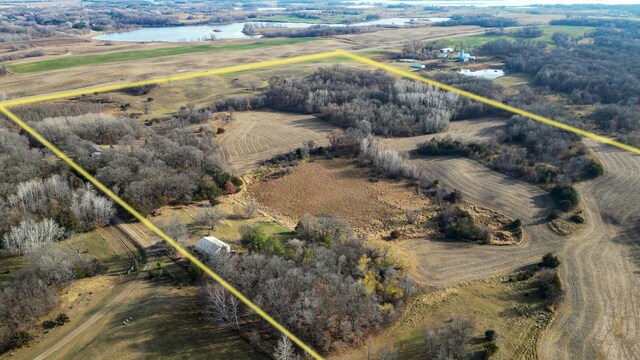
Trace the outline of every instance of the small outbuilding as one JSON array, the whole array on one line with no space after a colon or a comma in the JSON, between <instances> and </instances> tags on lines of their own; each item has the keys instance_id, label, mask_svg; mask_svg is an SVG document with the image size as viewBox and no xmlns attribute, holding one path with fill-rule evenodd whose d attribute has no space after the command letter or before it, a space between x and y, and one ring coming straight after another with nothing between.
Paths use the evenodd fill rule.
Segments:
<instances>
[{"instance_id":1,"label":"small outbuilding","mask_svg":"<svg viewBox=\"0 0 640 360\"><path fill-rule=\"evenodd\" d=\"M450 47L446 48L439 49L440 52L445 54L448 53L453 53L454 51L454 49Z\"/></svg>"},{"instance_id":2,"label":"small outbuilding","mask_svg":"<svg viewBox=\"0 0 640 360\"><path fill-rule=\"evenodd\" d=\"M466 62L472 60L476 60L476 57L471 55L470 53L466 52L462 49L457 53L456 61L461 62Z\"/></svg>"},{"instance_id":3,"label":"small outbuilding","mask_svg":"<svg viewBox=\"0 0 640 360\"><path fill-rule=\"evenodd\" d=\"M205 236L200 239L196 244L194 248L201 255L209 257L217 254L221 251L227 253L231 252L230 245L212 236Z\"/></svg>"}]
</instances>

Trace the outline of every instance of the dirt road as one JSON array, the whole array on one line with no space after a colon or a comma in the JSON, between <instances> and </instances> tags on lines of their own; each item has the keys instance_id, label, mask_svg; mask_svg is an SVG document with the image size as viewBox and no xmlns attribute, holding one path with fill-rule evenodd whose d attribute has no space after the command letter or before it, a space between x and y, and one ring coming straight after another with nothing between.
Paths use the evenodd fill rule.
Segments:
<instances>
[{"instance_id":1,"label":"dirt road","mask_svg":"<svg viewBox=\"0 0 640 360\"><path fill-rule=\"evenodd\" d=\"M110 295L112 299L80 324L71 324L76 328L54 344L50 346L34 359L41 360L53 355L66 346L79 336L86 332L90 327L94 325L108 313L118 308L123 299L127 298L140 283L135 280L130 279L125 282L115 287ZM117 244L125 249L123 254L130 259L140 255L136 252L132 251L130 246L147 248L151 246L158 241L147 235L135 225L125 223L122 219L116 217L113 222L113 225L100 230L99 233L111 244ZM142 276L143 272L139 272L138 278Z\"/></svg>"}]
</instances>

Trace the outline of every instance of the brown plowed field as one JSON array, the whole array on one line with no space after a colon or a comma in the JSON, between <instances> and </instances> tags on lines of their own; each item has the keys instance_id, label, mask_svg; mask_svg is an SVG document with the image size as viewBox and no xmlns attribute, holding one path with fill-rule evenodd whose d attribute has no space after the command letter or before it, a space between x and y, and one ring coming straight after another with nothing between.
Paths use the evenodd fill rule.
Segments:
<instances>
[{"instance_id":1,"label":"brown plowed field","mask_svg":"<svg viewBox=\"0 0 640 360\"><path fill-rule=\"evenodd\" d=\"M318 160L295 167L291 174L277 179L259 180L250 186L250 192L260 203L279 213L296 221L307 213L314 215L333 215L346 220L353 226L369 234L384 230L388 231L405 225L406 219L402 209L423 209L422 219L433 215L433 205L431 201L416 194L415 188L404 181L388 181L382 180L375 182L369 181L369 169L356 167L357 161L341 159L332 160Z\"/></svg>"},{"instance_id":2,"label":"brown plowed field","mask_svg":"<svg viewBox=\"0 0 640 360\"><path fill-rule=\"evenodd\" d=\"M335 127L310 115L305 115L266 111L245 111L235 113L234 118L225 129L225 133L220 136L220 143L222 147L227 161L233 170L240 173L244 173L257 168L261 161L270 159L277 155L289 152L312 140L318 145L324 146L328 145L327 134Z\"/></svg>"}]
</instances>

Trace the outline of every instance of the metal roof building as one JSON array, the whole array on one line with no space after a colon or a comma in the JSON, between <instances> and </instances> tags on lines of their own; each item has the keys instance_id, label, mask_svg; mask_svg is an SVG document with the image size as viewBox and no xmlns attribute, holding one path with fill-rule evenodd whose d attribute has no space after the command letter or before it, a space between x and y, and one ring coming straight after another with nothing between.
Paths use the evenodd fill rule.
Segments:
<instances>
[{"instance_id":1,"label":"metal roof building","mask_svg":"<svg viewBox=\"0 0 640 360\"><path fill-rule=\"evenodd\" d=\"M199 253L206 256L211 256L216 254L221 251L228 253L231 251L230 246L226 243L212 236L207 236L202 238L195 244L195 250Z\"/></svg>"}]
</instances>

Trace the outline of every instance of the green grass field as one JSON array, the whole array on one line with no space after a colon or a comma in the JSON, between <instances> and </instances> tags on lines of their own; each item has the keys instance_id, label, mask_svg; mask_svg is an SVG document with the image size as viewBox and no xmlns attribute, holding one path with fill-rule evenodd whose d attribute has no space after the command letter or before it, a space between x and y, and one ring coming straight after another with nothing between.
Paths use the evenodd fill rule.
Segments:
<instances>
[{"instance_id":1,"label":"green grass field","mask_svg":"<svg viewBox=\"0 0 640 360\"><path fill-rule=\"evenodd\" d=\"M15 64L9 66L10 71L17 74L47 71L87 65L96 65L113 62L137 60L142 59L206 52L247 50L252 49L297 44L312 41L324 40L321 38L293 38L291 39L281 39L257 41L249 43L216 45L208 44L198 44L137 51L122 51L91 55L66 56L60 58Z\"/></svg>"},{"instance_id":2,"label":"green grass field","mask_svg":"<svg viewBox=\"0 0 640 360\"><path fill-rule=\"evenodd\" d=\"M500 39L515 40L515 37L507 35L474 35L470 36L465 36L443 41L444 46L458 47L461 42L464 49L475 49L488 42ZM569 34L573 37L579 37L595 29L593 27L583 26L544 25L539 27L543 32L543 36L536 38L526 40L545 41L551 45L553 44L551 39L554 32L564 32Z\"/></svg>"}]
</instances>

